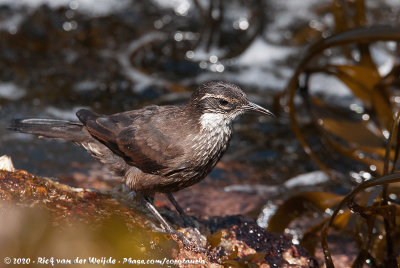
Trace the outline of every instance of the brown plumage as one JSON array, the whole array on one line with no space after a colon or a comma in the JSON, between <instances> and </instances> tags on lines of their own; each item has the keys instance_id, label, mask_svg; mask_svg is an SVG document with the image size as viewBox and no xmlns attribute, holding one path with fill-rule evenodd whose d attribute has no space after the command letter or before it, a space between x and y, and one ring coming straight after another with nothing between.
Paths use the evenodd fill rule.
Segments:
<instances>
[{"instance_id":1,"label":"brown plumage","mask_svg":"<svg viewBox=\"0 0 400 268\"><path fill-rule=\"evenodd\" d=\"M209 82L199 87L193 94L188 104L181 106L148 106L138 110L129 111L111 115L99 115L86 109L78 110L77 115L80 122L74 122L46 119L26 119L13 121L11 129L23 132L54 138L58 138L72 141L82 146L94 157L106 165L118 175L123 177L126 184L129 188L143 195L149 208L149 198L157 192L167 193L169 198L174 199L170 193L192 185L203 179L212 169L228 147L232 132L232 121L239 115L246 111L252 110L267 115L272 115L269 111L249 101L240 88L235 85L223 82ZM155 215L165 224L160 215ZM172 227L166 226L169 231Z\"/></svg>"}]
</instances>

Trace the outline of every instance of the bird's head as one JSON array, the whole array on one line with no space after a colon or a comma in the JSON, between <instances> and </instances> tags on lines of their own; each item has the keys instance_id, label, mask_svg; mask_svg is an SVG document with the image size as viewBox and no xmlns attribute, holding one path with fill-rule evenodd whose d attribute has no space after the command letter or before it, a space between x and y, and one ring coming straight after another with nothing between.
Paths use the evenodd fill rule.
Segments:
<instances>
[{"instance_id":1,"label":"bird's head","mask_svg":"<svg viewBox=\"0 0 400 268\"><path fill-rule=\"evenodd\" d=\"M249 101L245 93L236 85L230 83L219 81L213 81L201 85L193 94L189 103L189 105L195 107L201 114L201 122L210 121L212 125L213 121L227 124L231 124L234 119L245 112L251 111L260 113L266 116L273 116L273 114L268 110L256 104Z\"/></svg>"}]
</instances>

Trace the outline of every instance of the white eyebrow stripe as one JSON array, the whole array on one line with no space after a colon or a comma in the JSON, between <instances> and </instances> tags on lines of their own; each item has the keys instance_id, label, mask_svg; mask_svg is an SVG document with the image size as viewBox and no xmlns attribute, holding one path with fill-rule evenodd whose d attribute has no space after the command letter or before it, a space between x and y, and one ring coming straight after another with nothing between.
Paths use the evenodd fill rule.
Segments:
<instances>
[{"instance_id":1,"label":"white eyebrow stripe","mask_svg":"<svg viewBox=\"0 0 400 268\"><path fill-rule=\"evenodd\" d=\"M225 97L226 96L220 95L218 95L207 93L199 100L202 100L206 98L212 97L213 98L220 98L225 100L230 101L230 99Z\"/></svg>"}]
</instances>

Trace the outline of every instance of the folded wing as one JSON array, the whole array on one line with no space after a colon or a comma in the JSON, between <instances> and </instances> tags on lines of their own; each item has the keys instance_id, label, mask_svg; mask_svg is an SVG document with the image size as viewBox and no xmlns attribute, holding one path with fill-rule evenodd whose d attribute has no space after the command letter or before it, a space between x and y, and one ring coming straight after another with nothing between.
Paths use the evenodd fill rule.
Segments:
<instances>
[{"instance_id":1,"label":"folded wing","mask_svg":"<svg viewBox=\"0 0 400 268\"><path fill-rule=\"evenodd\" d=\"M183 155L184 151L177 141L169 136L168 133L161 133L159 123L163 121L156 119L160 113L160 109L164 109L163 107L155 106L150 106L143 109L106 116L99 115L88 110L83 109L78 111L77 115L79 119L85 126L91 135L109 148L116 154L125 159L128 164L134 166L147 173L163 175L172 173L183 168L182 163L179 159Z\"/></svg>"}]
</instances>

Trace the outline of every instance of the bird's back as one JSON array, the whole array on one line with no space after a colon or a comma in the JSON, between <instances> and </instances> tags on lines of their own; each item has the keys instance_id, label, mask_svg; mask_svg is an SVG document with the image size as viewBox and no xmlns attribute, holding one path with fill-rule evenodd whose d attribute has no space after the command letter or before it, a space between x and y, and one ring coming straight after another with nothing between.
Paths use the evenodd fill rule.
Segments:
<instances>
[{"instance_id":1,"label":"bird's back","mask_svg":"<svg viewBox=\"0 0 400 268\"><path fill-rule=\"evenodd\" d=\"M101 116L87 110L78 111L77 116L92 136L125 160L128 165L133 166L145 173L160 176L165 191L178 190L193 184L204 178L211 170L227 148L231 133L218 128L211 132L202 128L198 118L185 111L186 106L149 106L142 109L124 112L107 116Z\"/></svg>"}]
</instances>

